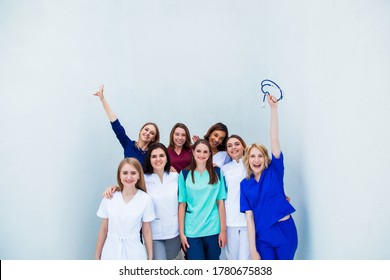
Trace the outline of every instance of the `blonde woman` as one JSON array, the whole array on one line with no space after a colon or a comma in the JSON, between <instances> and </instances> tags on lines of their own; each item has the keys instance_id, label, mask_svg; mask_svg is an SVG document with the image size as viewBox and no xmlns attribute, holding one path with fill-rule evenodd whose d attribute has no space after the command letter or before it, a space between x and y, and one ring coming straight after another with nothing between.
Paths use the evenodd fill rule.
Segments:
<instances>
[{"instance_id":1,"label":"blonde woman","mask_svg":"<svg viewBox=\"0 0 390 280\"><path fill-rule=\"evenodd\" d=\"M268 103L270 107L271 116L270 121L270 134L272 158L269 157L267 149L262 144L253 144L247 147L245 152L244 163L247 173L247 177L240 183L240 211L246 214L251 259L263 259L268 260L289 259L293 259L298 243L297 230L291 214L296 211L286 198L283 181L284 173L284 159L281 151L278 134L278 104L274 96L268 95Z\"/></svg>"}]
</instances>

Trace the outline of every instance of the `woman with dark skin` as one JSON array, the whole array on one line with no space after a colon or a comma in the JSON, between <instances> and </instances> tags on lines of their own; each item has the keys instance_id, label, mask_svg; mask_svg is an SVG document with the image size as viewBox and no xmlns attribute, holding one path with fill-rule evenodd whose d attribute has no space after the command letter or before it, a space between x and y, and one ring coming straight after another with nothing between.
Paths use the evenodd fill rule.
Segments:
<instances>
[{"instance_id":1,"label":"woman with dark skin","mask_svg":"<svg viewBox=\"0 0 390 280\"><path fill-rule=\"evenodd\" d=\"M222 167L225 164L231 161L231 159L226 151L226 143L228 136L228 129L226 125L220 122L218 122L210 127L204 137L204 139L208 141L211 147L213 159L214 166ZM194 135L193 140L194 142L199 139L200 136Z\"/></svg>"}]
</instances>

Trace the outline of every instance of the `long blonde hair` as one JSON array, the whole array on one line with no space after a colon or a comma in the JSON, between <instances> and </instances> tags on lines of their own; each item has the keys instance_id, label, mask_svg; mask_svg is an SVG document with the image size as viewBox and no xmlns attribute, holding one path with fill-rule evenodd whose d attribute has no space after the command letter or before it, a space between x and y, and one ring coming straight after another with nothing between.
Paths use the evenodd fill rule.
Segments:
<instances>
[{"instance_id":1,"label":"long blonde hair","mask_svg":"<svg viewBox=\"0 0 390 280\"><path fill-rule=\"evenodd\" d=\"M120 179L120 173L122 169L125 164L128 164L132 166L136 169L139 174L139 178L135 186L136 188L146 192L146 187L145 182L143 169L141 163L135 158L124 158L120 163L118 167L117 174L117 181L120 191L122 192L124 187Z\"/></svg>"},{"instance_id":2,"label":"long blonde hair","mask_svg":"<svg viewBox=\"0 0 390 280\"><path fill-rule=\"evenodd\" d=\"M246 177L248 180L253 172L253 171L250 166L249 162L250 152L253 148L257 148L263 155L265 159L264 169L266 169L271 161L270 157L269 156L267 148L264 145L255 143L250 145L245 149L245 154L243 162L246 170L247 172Z\"/></svg>"}]
</instances>

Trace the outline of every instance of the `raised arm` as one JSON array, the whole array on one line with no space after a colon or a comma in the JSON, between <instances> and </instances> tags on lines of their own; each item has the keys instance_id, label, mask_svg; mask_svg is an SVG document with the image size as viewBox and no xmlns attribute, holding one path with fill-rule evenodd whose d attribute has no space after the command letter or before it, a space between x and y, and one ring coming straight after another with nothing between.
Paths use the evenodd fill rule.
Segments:
<instances>
[{"instance_id":1,"label":"raised arm","mask_svg":"<svg viewBox=\"0 0 390 280\"><path fill-rule=\"evenodd\" d=\"M99 98L102 103L104 109L110 121L110 122L114 122L117 118L117 117L109 105L104 96L104 85L100 85L102 86L99 86L99 91L94 94L94 95L99 97Z\"/></svg>"},{"instance_id":2,"label":"raised arm","mask_svg":"<svg viewBox=\"0 0 390 280\"><path fill-rule=\"evenodd\" d=\"M268 95L267 97L270 108L271 115L270 118L270 135L271 147L271 151L275 158L279 158L280 156L281 150L279 140L279 130L278 109L278 104L275 97L271 95Z\"/></svg>"}]
</instances>

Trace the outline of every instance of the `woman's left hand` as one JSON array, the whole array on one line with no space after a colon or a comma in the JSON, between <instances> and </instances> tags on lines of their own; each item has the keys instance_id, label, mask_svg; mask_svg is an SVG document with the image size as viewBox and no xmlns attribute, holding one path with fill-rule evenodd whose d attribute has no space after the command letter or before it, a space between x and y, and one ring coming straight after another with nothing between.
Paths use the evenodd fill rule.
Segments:
<instances>
[{"instance_id":1,"label":"woman's left hand","mask_svg":"<svg viewBox=\"0 0 390 280\"><path fill-rule=\"evenodd\" d=\"M219 247L221 248L225 247L227 240L226 233L226 229L225 231L221 231L219 234L218 241Z\"/></svg>"}]
</instances>

